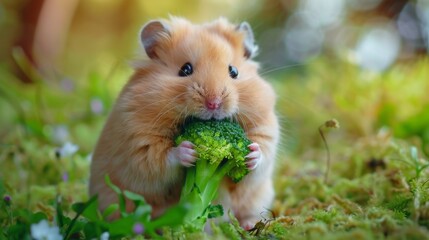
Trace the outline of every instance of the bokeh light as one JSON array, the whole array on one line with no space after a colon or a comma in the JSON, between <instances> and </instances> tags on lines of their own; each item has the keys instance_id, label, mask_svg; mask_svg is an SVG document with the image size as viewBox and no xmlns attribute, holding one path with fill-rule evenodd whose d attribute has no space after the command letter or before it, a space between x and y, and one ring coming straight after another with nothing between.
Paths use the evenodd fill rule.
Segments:
<instances>
[{"instance_id":1,"label":"bokeh light","mask_svg":"<svg viewBox=\"0 0 429 240\"><path fill-rule=\"evenodd\" d=\"M365 69L379 72L384 70L392 64L396 59L398 55L400 48L400 39L397 33L393 27L387 25L385 26L374 27L371 29L366 31L363 37L359 41L356 47L355 51L356 63Z\"/></svg>"}]
</instances>

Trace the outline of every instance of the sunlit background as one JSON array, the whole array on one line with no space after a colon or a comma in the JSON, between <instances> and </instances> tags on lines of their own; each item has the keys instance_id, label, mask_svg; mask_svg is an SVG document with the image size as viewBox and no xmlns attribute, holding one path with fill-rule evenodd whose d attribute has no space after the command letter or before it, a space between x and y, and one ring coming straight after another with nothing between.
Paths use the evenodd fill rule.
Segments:
<instances>
[{"instance_id":1,"label":"sunlit background","mask_svg":"<svg viewBox=\"0 0 429 240\"><path fill-rule=\"evenodd\" d=\"M182 16L199 23L212 20L224 15L234 22L248 21L252 24L260 50L258 59L265 68L282 67L292 64L304 64L321 55L325 55L351 62L365 69L373 71L383 71L396 62L412 60L422 54L426 54L429 46L429 4L427 0L408 1L402 0L337 0L269 1L245 0L229 1L200 0L186 1L119 1L115 0L101 1L94 0L86 1L72 0L61 2L50 0L16 1L4 0L0 6L0 24L2 31L0 54L2 63L12 66L11 49L15 47L21 47L34 64L47 75L59 79L61 75L73 78L81 78L95 68L101 68L104 73L132 58L138 51L137 33L143 24L149 20L157 18L167 18L171 15ZM32 81L27 78L22 81Z\"/></svg>"}]
</instances>

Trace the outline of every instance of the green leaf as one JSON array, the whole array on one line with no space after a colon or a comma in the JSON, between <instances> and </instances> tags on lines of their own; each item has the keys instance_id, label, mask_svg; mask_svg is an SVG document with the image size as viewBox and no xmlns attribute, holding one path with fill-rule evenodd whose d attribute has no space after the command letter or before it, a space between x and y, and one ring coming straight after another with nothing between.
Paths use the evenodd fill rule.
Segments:
<instances>
[{"instance_id":1,"label":"green leaf","mask_svg":"<svg viewBox=\"0 0 429 240\"><path fill-rule=\"evenodd\" d=\"M84 228L87 223L88 222L81 221L77 221L72 224L74 224L73 227L70 232L68 236L69 236L69 239L74 239L78 236L75 235L80 235L80 232L83 231Z\"/></svg>"},{"instance_id":2,"label":"green leaf","mask_svg":"<svg viewBox=\"0 0 429 240\"><path fill-rule=\"evenodd\" d=\"M132 234L132 228L135 222L135 221L134 217L130 215L131 216L124 217L114 221L108 224L109 231L110 235L117 237L117 235L121 236L122 235Z\"/></svg>"},{"instance_id":3,"label":"green leaf","mask_svg":"<svg viewBox=\"0 0 429 240\"><path fill-rule=\"evenodd\" d=\"M122 194L122 193L121 189L112 183L109 176L106 173L105 178L105 182L114 192L118 194Z\"/></svg>"},{"instance_id":4,"label":"green leaf","mask_svg":"<svg viewBox=\"0 0 429 240\"><path fill-rule=\"evenodd\" d=\"M63 217L64 219L64 216L61 205L61 201L59 196L57 196L56 201L56 213L57 221L59 228L62 228L64 224Z\"/></svg>"},{"instance_id":5,"label":"green leaf","mask_svg":"<svg viewBox=\"0 0 429 240\"><path fill-rule=\"evenodd\" d=\"M142 220L144 221L148 221L150 220L150 216L152 211L152 207L148 204L142 204L144 205L140 205L135 209L134 214L137 216L143 216Z\"/></svg>"},{"instance_id":6,"label":"green leaf","mask_svg":"<svg viewBox=\"0 0 429 240\"><path fill-rule=\"evenodd\" d=\"M138 201L145 202L145 201L144 197L138 194L125 190L124 193L125 197L133 201Z\"/></svg>"},{"instance_id":7,"label":"green leaf","mask_svg":"<svg viewBox=\"0 0 429 240\"><path fill-rule=\"evenodd\" d=\"M94 222L101 220L100 214L98 210L98 198L99 197L95 196L88 201L89 202L81 203L76 203L72 205L72 209L77 213L80 214L85 217L89 220L92 221L96 221Z\"/></svg>"},{"instance_id":8,"label":"green leaf","mask_svg":"<svg viewBox=\"0 0 429 240\"><path fill-rule=\"evenodd\" d=\"M109 205L106 209L105 208L102 214L102 217L105 219L115 212L115 211L119 210L119 205L117 203Z\"/></svg>"},{"instance_id":9,"label":"green leaf","mask_svg":"<svg viewBox=\"0 0 429 240\"><path fill-rule=\"evenodd\" d=\"M112 183L109 176L106 173L105 178L105 183L118 195L119 207L122 218L123 217L129 216L126 210L126 202L124 194L120 188Z\"/></svg>"},{"instance_id":10,"label":"green leaf","mask_svg":"<svg viewBox=\"0 0 429 240\"><path fill-rule=\"evenodd\" d=\"M177 226L183 223L185 215L189 208L188 205L184 204L179 204L177 205L172 207L166 210L166 212L161 216L153 221L152 220L151 226L153 229L157 229L161 227L168 226L172 227Z\"/></svg>"},{"instance_id":11,"label":"green leaf","mask_svg":"<svg viewBox=\"0 0 429 240\"><path fill-rule=\"evenodd\" d=\"M85 237L85 239L99 239L99 236L104 232L100 225L97 224L93 222L90 222L86 224L85 225L82 230L83 230Z\"/></svg>"},{"instance_id":12,"label":"green leaf","mask_svg":"<svg viewBox=\"0 0 429 240\"><path fill-rule=\"evenodd\" d=\"M77 213L81 212L83 211L85 207L85 203L83 202L76 202L78 203L74 203L71 208L73 208L71 209Z\"/></svg>"},{"instance_id":13,"label":"green leaf","mask_svg":"<svg viewBox=\"0 0 429 240\"><path fill-rule=\"evenodd\" d=\"M223 216L224 213L223 206L219 204L220 205L211 205L207 207L206 212L207 210L207 215L209 219Z\"/></svg>"},{"instance_id":14,"label":"green leaf","mask_svg":"<svg viewBox=\"0 0 429 240\"><path fill-rule=\"evenodd\" d=\"M86 207L82 213L82 217L83 216L92 221L97 221L102 220L100 214L99 210L98 209L98 198L95 199L95 200L88 205Z\"/></svg>"},{"instance_id":15,"label":"green leaf","mask_svg":"<svg viewBox=\"0 0 429 240\"><path fill-rule=\"evenodd\" d=\"M74 206L72 206L73 210L77 213L75 217L74 217L66 231L64 238L64 239L68 239L69 235L74 231L72 230L76 227L75 225L78 218L84 211L84 210L94 202L96 202L98 197L97 195L96 195L91 198L91 199L84 203L83 204L81 203L74 204ZM96 205L98 205L97 203Z\"/></svg>"}]
</instances>

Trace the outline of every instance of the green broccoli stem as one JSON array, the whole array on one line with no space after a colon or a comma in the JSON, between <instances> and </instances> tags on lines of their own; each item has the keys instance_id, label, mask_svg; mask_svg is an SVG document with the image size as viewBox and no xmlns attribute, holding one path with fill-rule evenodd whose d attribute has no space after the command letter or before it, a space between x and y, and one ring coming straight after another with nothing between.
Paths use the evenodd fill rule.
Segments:
<instances>
[{"instance_id":1,"label":"green broccoli stem","mask_svg":"<svg viewBox=\"0 0 429 240\"><path fill-rule=\"evenodd\" d=\"M223 212L222 206L211 205L216 197L218 189L224 177L228 176L235 182L239 181L249 172L245 164L245 157L250 150L247 147L251 142L246 136L244 131L239 124L229 121L205 120L194 119L184 125L181 134L175 138L175 142L178 146L182 141L192 141L195 145L195 150L200 156L196 163L196 167L187 168L186 171L185 183L183 187L179 204L190 206L185 217L186 226L193 228L194 230L203 229L205 223L208 218L221 216Z\"/></svg>"},{"instance_id":2,"label":"green broccoli stem","mask_svg":"<svg viewBox=\"0 0 429 240\"><path fill-rule=\"evenodd\" d=\"M201 160L202 161L197 161L196 166L187 169L185 183L180 200L180 204L189 204L191 207L184 218L187 223L192 225L195 229L203 229L207 218L208 218L207 208L211 205L216 196L219 187L222 180L226 175L234 166L234 161L224 161L220 164L211 164L207 161Z\"/></svg>"}]
</instances>

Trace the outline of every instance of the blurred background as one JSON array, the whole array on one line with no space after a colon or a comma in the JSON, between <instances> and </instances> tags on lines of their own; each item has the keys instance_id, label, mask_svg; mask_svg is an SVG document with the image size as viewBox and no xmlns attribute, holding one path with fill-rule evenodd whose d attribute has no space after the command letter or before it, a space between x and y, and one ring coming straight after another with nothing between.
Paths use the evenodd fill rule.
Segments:
<instances>
[{"instance_id":1,"label":"blurred background","mask_svg":"<svg viewBox=\"0 0 429 240\"><path fill-rule=\"evenodd\" d=\"M71 0L64 2L49 0L3 0L0 9L0 24L2 31L0 50L1 61L13 68L12 49L20 46L27 58L45 75L56 77L60 75L85 76L89 70L102 65L109 65L104 69L110 69L116 64L131 58L138 48L137 34L144 23L155 18L166 18L170 15L182 16L198 23L209 21L224 15L234 22L249 21L252 25L261 49L259 59L267 68L280 67L293 63L304 63L321 55L327 55L349 61L363 68L375 71L383 71L397 61L412 60L422 54L426 54L429 47L429 4L427 0L408 1L404 0L330 0L321 2L316 0L292 1L272 1L250 0L225 1L203 0L177 1L123 1L113 0L103 1L93 0L87 1ZM21 81L28 82L32 80L23 77Z\"/></svg>"},{"instance_id":2,"label":"blurred background","mask_svg":"<svg viewBox=\"0 0 429 240\"><path fill-rule=\"evenodd\" d=\"M429 64L427 55L429 47L429 0L304 0L300 1L284 0L218 0L158 1L80 0L1 0L0 5L0 137L5 154L16 144L32 152L47 145L59 149L70 142L83 158L88 158L116 96L132 72L129 62L142 53L137 36L142 25L152 19L167 18L171 15L181 16L197 23L207 22L224 15L233 22L247 21L252 25L260 53L255 59L261 63L260 73L275 86L278 96L278 112L282 122L283 143L279 156L281 163L293 159L320 162L326 152L317 128L328 119L335 118L340 122L341 130L330 133L329 141L339 162L348 158L348 146L385 136L403 139L418 147L423 154L429 155ZM363 161L372 157L383 157L384 151L361 151ZM50 157L55 156L51 150L46 150Z\"/></svg>"}]
</instances>

